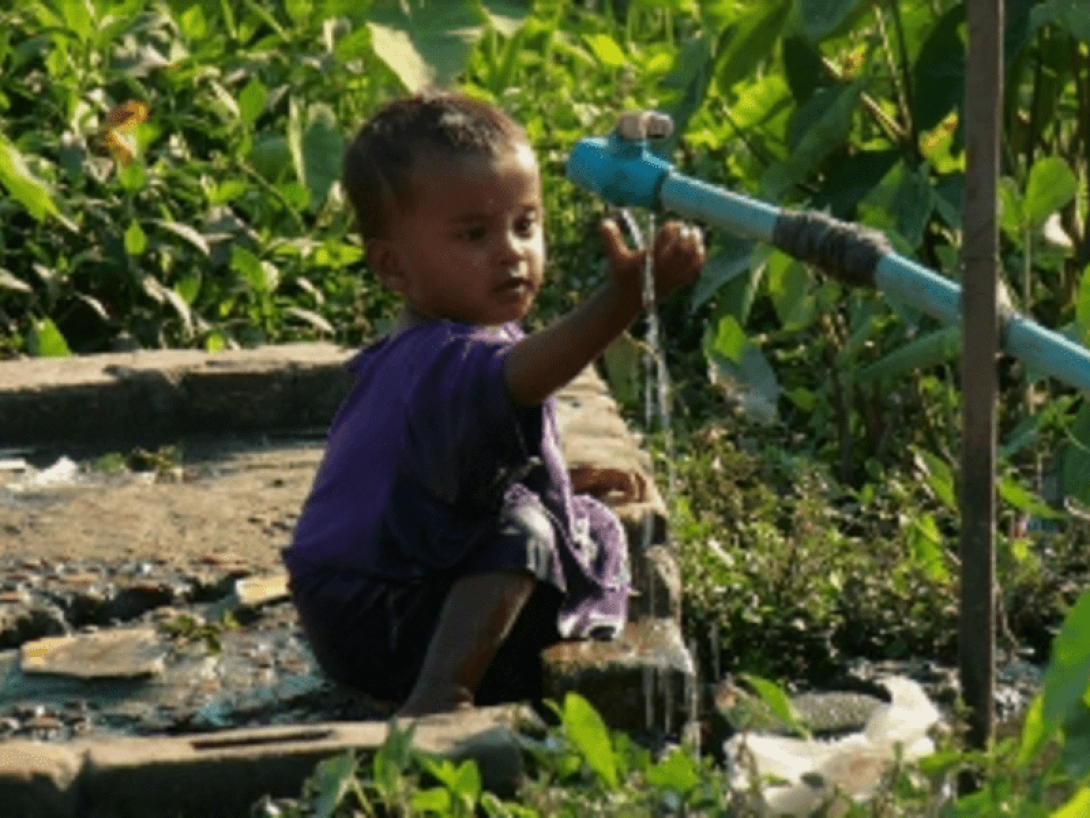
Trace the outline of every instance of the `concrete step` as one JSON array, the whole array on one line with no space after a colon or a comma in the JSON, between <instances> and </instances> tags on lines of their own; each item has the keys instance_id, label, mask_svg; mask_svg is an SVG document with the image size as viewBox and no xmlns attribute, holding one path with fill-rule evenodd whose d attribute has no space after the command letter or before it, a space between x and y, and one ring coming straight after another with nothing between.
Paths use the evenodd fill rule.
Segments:
<instances>
[{"instance_id":1,"label":"concrete step","mask_svg":"<svg viewBox=\"0 0 1090 818\"><path fill-rule=\"evenodd\" d=\"M388 736L388 724L381 722L334 722L287 728L275 727L221 731L203 736L135 738L72 742L61 745L22 740L0 742L0 814L18 818L241 818L261 796L296 797L319 761L352 750L364 766ZM515 707L496 707L416 719L414 747L458 761L468 758L477 760L484 786L502 797L511 798L525 772L515 733L532 715Z\"/></svg>"}]
</instances>

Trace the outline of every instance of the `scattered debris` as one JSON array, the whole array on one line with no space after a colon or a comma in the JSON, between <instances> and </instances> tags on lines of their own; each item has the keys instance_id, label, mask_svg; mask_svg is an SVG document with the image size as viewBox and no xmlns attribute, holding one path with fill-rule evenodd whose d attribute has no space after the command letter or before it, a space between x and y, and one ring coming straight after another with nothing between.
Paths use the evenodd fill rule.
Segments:
<instances>
[{"instance_id":1,"label":"scattered debris","mask_svg":"<svg viewBox=\"0 0 1090 818\"><path fill-rule=\"evenodd\" d=\"M288 575L283 572L275 574L255 577L247 577L238 580L235 585L235 594L240 604L249 607L256 607L271 602L288 598L289 594L288 583Z\"/></svg>"},{"instance_id":2,"label":"scattered debris","mask_svg":"<svg viewBox=\"0 0 1090 818\"><path fill-rule=\"evenodd\" d=\"M739 791L760 792L764 814L808 817L841 795L862 802L869 799L889 766L899 759L909 761L931 754L935 748L927 733L940 721L940 713L919 684L907 678L894 677L883 681L892 696L892 702L877 708L869 718L863 731L832 741L743 733L731 739L725 748L733 785ZM770 778L782 783L761 785Z\"/></svg>"}]
</instances>

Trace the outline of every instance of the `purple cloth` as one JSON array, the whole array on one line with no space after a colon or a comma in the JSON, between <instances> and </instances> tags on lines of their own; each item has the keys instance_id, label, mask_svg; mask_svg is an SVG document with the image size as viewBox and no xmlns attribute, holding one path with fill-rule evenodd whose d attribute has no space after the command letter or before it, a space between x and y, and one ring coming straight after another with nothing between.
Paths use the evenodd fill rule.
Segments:
<instances>
[{"instance_id":1,"label":"purple cloth","mask_svg":"<svg viewBox=\"0 0 1090 818\"><path fill-rule=\"evenodd\" d=\"M502 520L530 508L549 523L552 556L524 568L563 593L557 625L562 637L615 636L626 622L629 579L624 529L609 508L589 496L575 496L560 450L553 397L537 407L517 407L509 400L503 374L504 355L525 333L514 323L495 330L447 320L420 323L365 349L347 364L357 381L332 422L326 451L284 559L294 578L318 568L342 567L394 582L489 569L489 548L503 541Z\"/></svg>"}]
</instances>

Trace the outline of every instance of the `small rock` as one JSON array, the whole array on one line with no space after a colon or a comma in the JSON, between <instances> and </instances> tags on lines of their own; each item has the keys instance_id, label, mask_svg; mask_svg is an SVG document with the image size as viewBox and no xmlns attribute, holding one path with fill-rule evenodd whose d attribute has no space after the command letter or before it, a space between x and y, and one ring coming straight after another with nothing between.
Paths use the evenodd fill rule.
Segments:
<instances>
[{"instance_id":1,"label":"small rock","mask_svg":"<svg viewBox=\"0 0 1090 818\"><path fill-rule=\"evenodd\" d=\"M149 628L111 630L75 636L49 637L24 644L20 653L20 663L23 673L55 674L84 678L109 678L157 675L163 671L166 649L154 630Z\"/></svg>"},{"instance_id":2,"label":"small rock","mask_svg":"<svg viewBox=\"0 0 1090 818\"><path fill-rule=\"evenodd\" d=\"M282 572L276 574L257 577L248 577L237 581L235 585L235 594L242 605L253 607L277 600L284 599L289 596L288 583L288 575Z\"/></svg>"},{"instance_id":3,"label":"small rock","mask_svg":"<svg viewBox=\"0 0 1090 818\"><path fill-rule=\"evenodd\" d=\"M30 730L43 730L45 731L61 729L64 725L62 721L54 715L44 713L35 716L29 719L24 723L23 728Z\"/></svg>"}]
</instances>

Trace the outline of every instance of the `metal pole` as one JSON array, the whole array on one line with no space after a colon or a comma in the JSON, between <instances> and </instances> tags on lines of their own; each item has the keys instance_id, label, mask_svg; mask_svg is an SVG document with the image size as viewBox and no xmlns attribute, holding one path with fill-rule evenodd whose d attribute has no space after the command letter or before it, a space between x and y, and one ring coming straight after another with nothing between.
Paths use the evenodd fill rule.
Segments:
<instances>
[{"instance_id":1,"label":"metal pole","mask_svg":"<svg viewBox=\"0 0 1090 818\"><path fill-rule=\"evenodd\" d=\"M963 221L963 251L964 273L962 308L964 348L962 360L963 419L964 425L961 484L961 599L959 629L959 660L962 697L969 710L968 741L972 747L984 748L994 735L995 633L995 494L997 359L998 332L997 297L998 234L996 213L1000 118L1002 103L1002 0L967 0L969 42L966 69L965 123L967 168Z\"/></svg>"}]
</instances>

